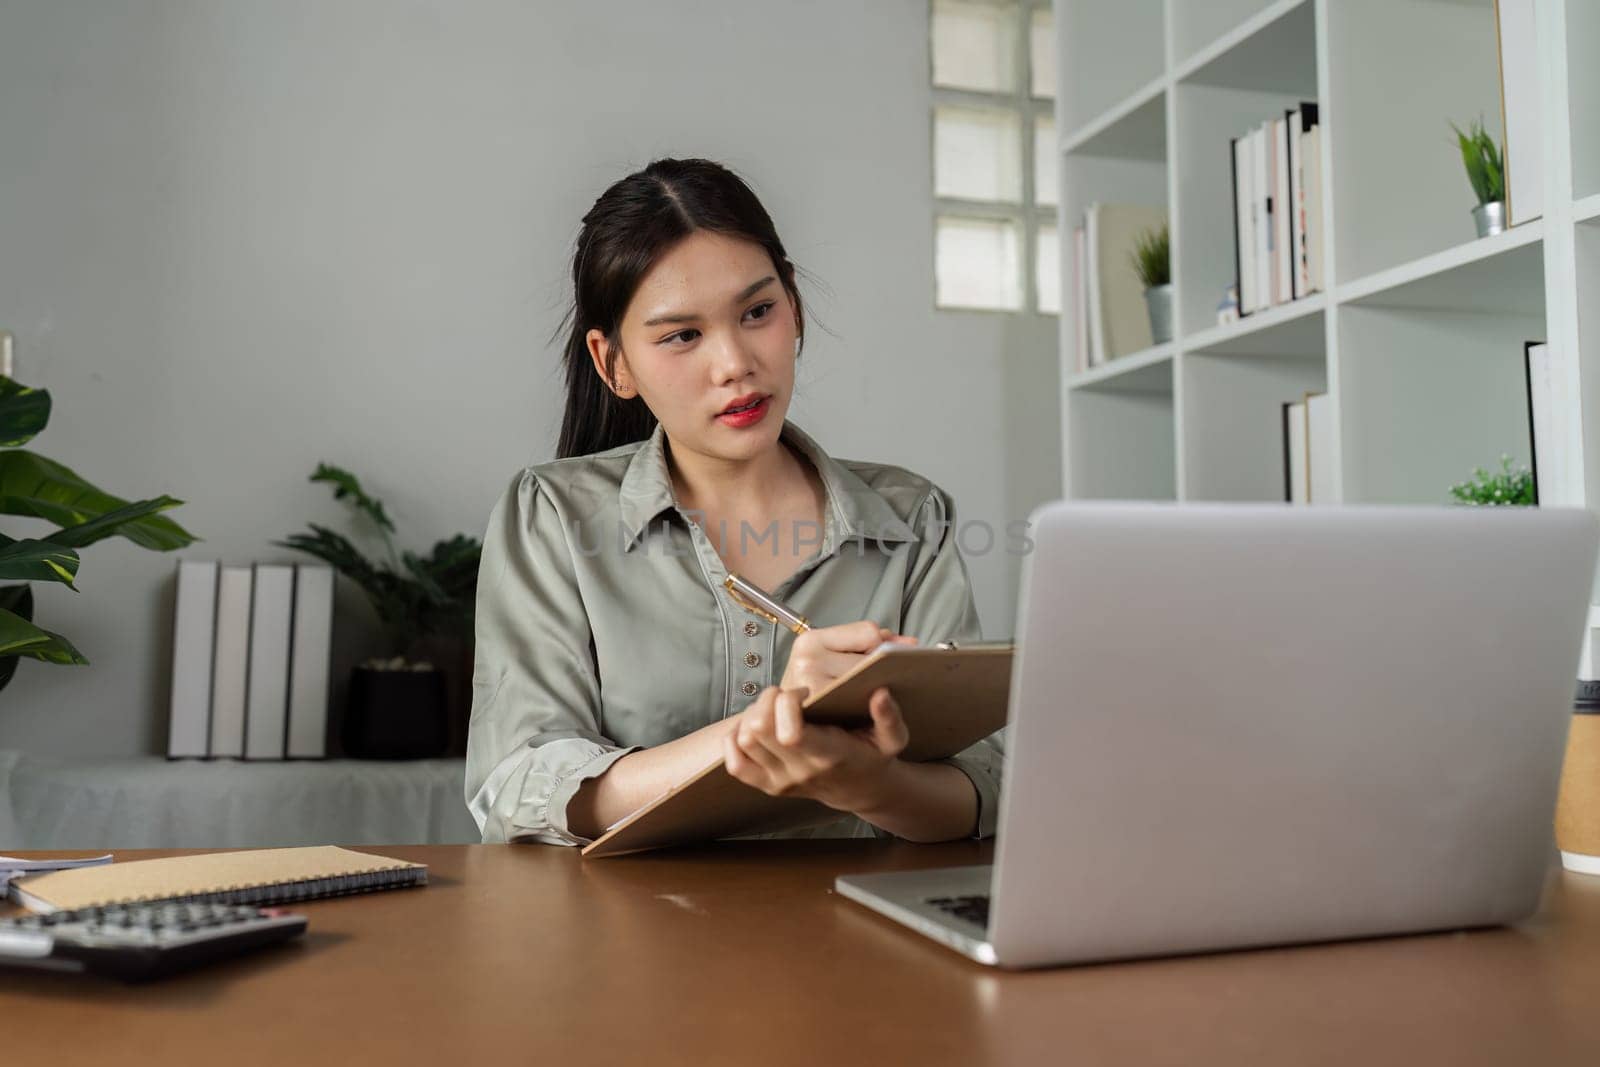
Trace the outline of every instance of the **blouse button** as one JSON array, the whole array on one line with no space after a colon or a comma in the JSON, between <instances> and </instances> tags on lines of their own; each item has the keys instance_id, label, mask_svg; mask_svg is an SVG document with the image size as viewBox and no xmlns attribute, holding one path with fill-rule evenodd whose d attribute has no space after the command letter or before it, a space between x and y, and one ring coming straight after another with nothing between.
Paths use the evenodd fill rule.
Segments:
<instances>
[{"instance_id":1,"label":"blouse button","mask_svg":"<svg viewBox=\"0 0 1600 1067\"><path fill-rule=\"evenodd\" d=\"M762 661L761 657L758 653L750 652L744 656L744 662L746 666L752 668L759 667Z\"/></svg>"},{"instance_id":2,"label":"blouse button","mask_svg":"<svg viewBox=\"0 0 1600 1067\"><path fill-rule=\"evenodd\" d=\"M745 623L743 628L745 636L754 637L760 635L760 625L751 621Z\"/></svg>"},{"instance_id":3,"label":"blouse button","mask_svg":"<svg viewBox=\"0 0 1600 1067\"><path fill-rule=\"evenodd\" d=\"M755 682L747 681L740 686L742 693L748 696L753 695L758 691L759 687Z\"/></svg>"}]
</instances>

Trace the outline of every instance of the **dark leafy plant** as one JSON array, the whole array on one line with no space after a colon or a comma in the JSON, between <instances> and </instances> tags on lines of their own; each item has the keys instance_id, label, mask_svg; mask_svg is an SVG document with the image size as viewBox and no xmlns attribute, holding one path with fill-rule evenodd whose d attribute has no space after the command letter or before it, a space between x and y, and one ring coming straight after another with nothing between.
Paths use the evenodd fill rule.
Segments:
<instances>
[{"instance_id":1,"label":"dark leafy plant","mask_svg":"<svg viewBox=\"0 0 1600 1067\"><path fill-rule=\"evenodd\" d=\"M1530 506L1536 504L1533 474L1526 468L1514 467L1510 455L1502 455L1500 470L1494 473L1480 467L1475 470L1472 478L1467 481L1451 486L1450 491L1458 503L1477 506Z\"/></svg>"},{"instance_id":2,"label":"dark leafy plant","mask_svg":"<svg viewBox=\"0 0 1600 1067\"><path fill-rule=\"evenodd\" d=\"M26 583L0 586L0 689L10 682L22 657L63 665L83 665L89 661L63 636L35 625L32 581L59 582L74 590L79 567L78 550L110 536L121 536L144 548L162 552L186 547L198 539L160 513L183 503L167 495L131 503L101 491L67 467L22 448L48 424L52 403L48 391L26 387L7 377L0 377L0 474L0 513L42 519L58 527L39 538L16 539L0 533L0 580Z\"/></svg>"},{"instance_id":3,"label":"dark leafy plant","mask_svg":"<svg viewBox=\"0 0 1600 1067\"><path fill-rule=\"evenodd\" d=\"M1137 236L1130 257L1134 269L1142 285L1146 289L1169 284L1171 279L1170 266L1170 233L1167 223L1159 227L1145 230Z\"/></svg>"},{"instance_id":4,"label":"dark leafy plant","mask_svg":"<svg viewBox=\"0 0 1600 1067\"><path fill-rule=\"evenodd\" d=\"M1484 128L1481 121L1474 121L1465 133L1452 123L1467 176L1480 205L1504 200L1505 194L1503 159L1501 150Z\"/></svg>"},{"instance_id":5,"label":"dark leafy plant","mask_svg":"<svg viewBox=\"0 0 1600 1067\"><path fill-rule=\"evenodd\" d=\"M482 544L464 534L436 543L426 556L396 549L392 536L396 529L381 502L366 493L353 473L321 462L309 481L332 484L336 500L345 500L375 527L383 539L387 559L376 562L370 560L345 537L325 527L309 523L311 533L293 534L277 545L307 553L323 561L360 586L403 657L408 655L423 640L437 637L471 639L477 575Z\"/></svg>"}]
</instances>

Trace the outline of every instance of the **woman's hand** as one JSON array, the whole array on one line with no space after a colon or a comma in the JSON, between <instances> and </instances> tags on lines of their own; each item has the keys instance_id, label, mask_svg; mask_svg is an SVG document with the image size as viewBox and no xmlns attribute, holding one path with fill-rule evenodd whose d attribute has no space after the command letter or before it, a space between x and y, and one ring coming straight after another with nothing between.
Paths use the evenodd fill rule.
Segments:
<instances>
[{"instance_id":1,"label":"woman's hand","mask_svg":"<svg viewBox=\"0 0 1600 1067\"><path fill-rule=\"evenodd\" d=\"M857 622L809 630L795 637L779 688L785 690L803 689L813 693L821 692L837 678L849 672L869 653L885 642L913 645L917 644L917 638L897 634L882 628L869 619Z\"/></svg>"},{"instance_id":2,"label":"woman's hand","mask_svg":"<svg viewBox=\"0 0 1600 1067\"><path fill-rule=\"evenodd\" d=\"M807 691L769 687L742 714L723 742L725 768L733 777L772 796L804 796L844 812L860 813L878 808L889 791L888 775L910 738L899 708L887 688L878 688L870 699L871 729L851 730L803 722L801 706Z\"/></svg>"}]
</instances>

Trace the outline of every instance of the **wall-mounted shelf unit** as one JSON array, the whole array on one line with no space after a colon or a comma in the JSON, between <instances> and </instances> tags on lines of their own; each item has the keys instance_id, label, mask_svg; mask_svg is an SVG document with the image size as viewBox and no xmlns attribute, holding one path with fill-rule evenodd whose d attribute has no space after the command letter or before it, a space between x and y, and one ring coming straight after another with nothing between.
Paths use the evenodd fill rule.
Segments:
<instances>
[{"instance_id":1,"label":"wall-mounted shelf unit","mask_svg":"<svg viewBox=\"0 0 1600 1067\"><path fill-rule=\"evenodd\" d=\"M1308 392L1328 392L1334 409L1335 485L1346 503L1448 503L1450 486L1505 454L1529 462L1522 344L1533 339L1576 348L1583 367L1588 499L1600 502L1600 63L1600 4L1590 0L1536 0L1544 129L1544 216L1491 238L1476 239L1470 212L1475 202L1448 127L1481 118L1498 141L1502 136L1495 6L1485 0L1057 0L1062 264L1074 262L1073 231L1093 201L1130 201L1164 207L1171 221L1176 333L1174 341L1077 373L1072 270L1064 268L1061 337L1066 494L1073 498L1279 501L1284 493L1281 405ZM1235 276L1230 138L1302 101L1316 101L1322 130L1325 291L1219 326L1214 311Z\"/></svg>"}]
</instances>

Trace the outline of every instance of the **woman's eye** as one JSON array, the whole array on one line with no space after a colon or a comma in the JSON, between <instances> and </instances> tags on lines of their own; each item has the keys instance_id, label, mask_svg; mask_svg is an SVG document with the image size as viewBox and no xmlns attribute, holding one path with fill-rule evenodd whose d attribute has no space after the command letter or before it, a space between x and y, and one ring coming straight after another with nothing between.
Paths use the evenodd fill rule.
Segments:
<instances>
[{"instance_id":1,"label":"woman's eye","mask_svg":"<svg viewBox=\"0 0 1600 1067\"><path fill-rule=\"evenodd\" d=\"M672 334L663 339L662 343L674 343L682 339L682 343L687 343L699 334L699 330L689 329Z\"/></svg>"},{"instance_id":2,"label":"woman's eye","mask_svg":"<svg viewBox=\"0 0 1600 1067\"><path fill-rule=\"evenodd\" d=\"M753 317L758 321L765 319L775 303L770 301L759 305L749 310L746 314Z\"/></svg>"}]
</instances>

